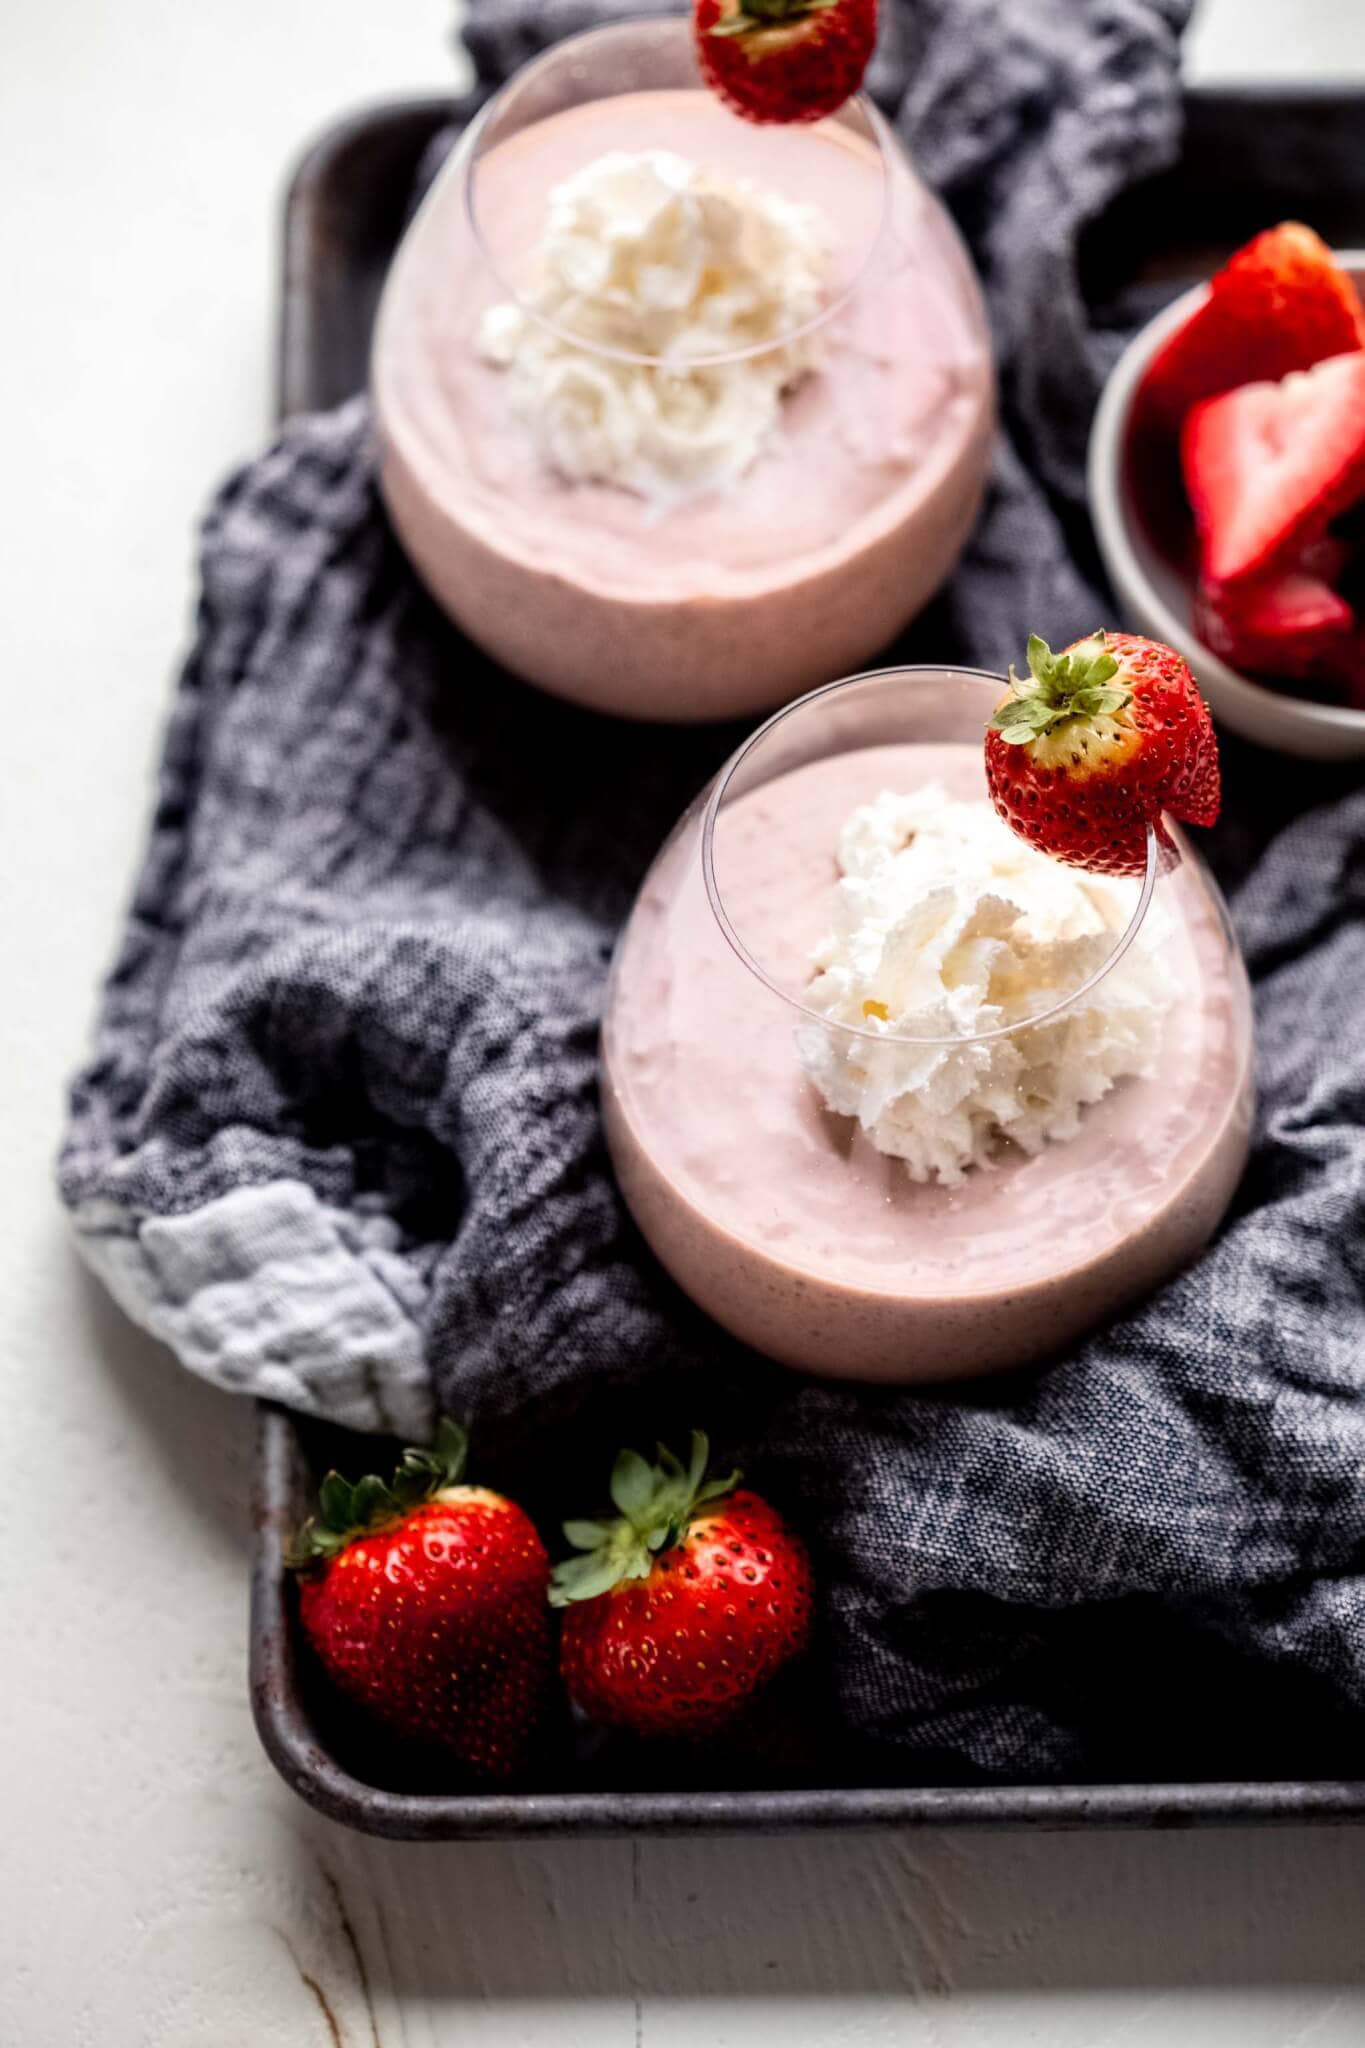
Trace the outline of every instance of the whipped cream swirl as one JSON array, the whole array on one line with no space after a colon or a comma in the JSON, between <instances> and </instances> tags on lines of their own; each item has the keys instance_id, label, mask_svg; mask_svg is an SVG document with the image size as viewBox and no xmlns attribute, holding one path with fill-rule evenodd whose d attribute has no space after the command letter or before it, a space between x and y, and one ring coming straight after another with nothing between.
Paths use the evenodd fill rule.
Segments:
<instances>
[{"instance_id":1,"label":"whipped cream swirl","mask_svg":"<svg viewBox=\"0 0 1365 2048\"><path fill-rule=\"evenodd\" d=\"M499 304L484 313L477 341L484 358L508 371L511 406L536 434L548 461L571 481L608 481L663 506L698 492L722 487L746 473L778 427L782 399L820 360L820 332L784 340L818 315L828 296L829 248L819 213L746 183L725 183L672 152L609 152L553 188L525 305ZM720 362L703 360L757 347L760 353ZM594 350L608 349L653 359L634 363Z\"/></svg>"},{"instance_id":2,"label":"whipped cream swirl","mask_svg":"<svg viewBox=\"0 0 1365 2048\"><path fill-rule=\"evenodd\" d=\"M798 1057L832 1110L856 1118L879 1150L904 1160L912 1179L956 1185L1008 1139L1030 1154L1077 1134L1083 1108L1100 1100L1121 1077L1153 1072L1174 992L1163 956L1170 920L1154 902L1126 954L1074 1006L1047 1022L1026 1022L1073 993L1106 962L1136 908L1139 883L1070 869L1045 857L1013 833L986 801L951 801L937 784L906 795L886 791L851 814L840 837L836 928L817 950L805 1002L831 1021L872 1034L864 1038L809 1022L797 1027ZM1011 1035L973 1043L911 1043L902 1038L963 1039L1013 1024Z\"/></svg>"}]
</instances>

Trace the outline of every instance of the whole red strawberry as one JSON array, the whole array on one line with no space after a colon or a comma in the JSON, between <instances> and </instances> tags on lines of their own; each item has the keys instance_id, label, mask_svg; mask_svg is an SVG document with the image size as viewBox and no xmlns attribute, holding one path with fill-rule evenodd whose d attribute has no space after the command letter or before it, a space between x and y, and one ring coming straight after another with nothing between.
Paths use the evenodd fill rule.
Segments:
<instances>
[{"instance_id":1,"label":"whole red strawberry","mask_svg":"<svg viewBox=\"0 0 1365 2048\"><path fill-rule=\"evenodd\" d=\"M370 1475L352 1483L331 1471L320 1488L319 1513L302 1532L291 1560L300 1571L300 1615L309 1641L332 1682L392 1734L456 1762L484 1780L501 1781L521 1774L530 1762L545 1708L553 1659L546 1601L550 1566L538 1533L520 1508L494 1492L461 1484L467 1449L466 1431L445 1419L430 1451L407 1449L390 1483Z\"/></svg>"},{"instance_id":2,"label":"whole red strawberry","mask_svg":"<svg viewBox=\"0 0 1365 2048\"><path fill-rule=\"evenodd\" d=\"M1057 655L1035 634L1028 641L1028 675L1021 679L1010 669L1011 692L1001 700L986 734L986 771L991 797L999 814L1024 840L1066 864L1112 874L1140 874L1145 870L1148 826L1159 827L1163 810L1192 825L1211 825L1219 814L1220 792L1218 753L1210 715L1184 659L1164 645L1138 636L1100 632Z\"/></svg>"},{"instance_id":3,"label":"whole red strawberry","mask_svg":"<svg viewBox=\"0 0 1365 2048\"><path fill-rule=\"evenodd\" d=\"M762 124L815 121L834 112L858 90L876 41L876 0L694 0L694 31L700 69L708 86L742 117Z\"/></svg>"},{"instance_id":4,"label":"whole red strawberry","mask_svg":"<svg viewBox=\"0 0 1365 2048\"><path fill-rule=\"evenodd\" d=\"M610 1493L620 1519L565 1523L565 1535L582 1554L556 1566L551 1601L566 1609L561 1640L561 1670L570 1696L590 1718L644 1735L704 1735L735 1718L760 1687L807 1643L811 1617L811 1579L805 1549L770 1506L753 1493L737 1489L738 1475L707 1481L707 1439L694 1432L688 1470L661 1445L656 1466L624 1450L613 1468Z\"/></svg>"}]
</instances>

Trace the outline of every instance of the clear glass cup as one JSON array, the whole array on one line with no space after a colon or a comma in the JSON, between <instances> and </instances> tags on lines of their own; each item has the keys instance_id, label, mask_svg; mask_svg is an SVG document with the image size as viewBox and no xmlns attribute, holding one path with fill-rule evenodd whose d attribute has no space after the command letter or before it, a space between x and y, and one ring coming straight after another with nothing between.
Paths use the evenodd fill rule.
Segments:
<instances>
[{"instance_id":1,"label":"clear glass cup","mask_svg":"<svg viewBox=\"0 0 1365 2048\"><path fill-rule=\"evenodd\" d=\"M558 325L535 308L533 244L515 234L517 224L486 171L490 160L507 142L559 114L644 92L669 93L702 89L689 27L677 18L625 22L587 32L555 45L518 72L485 107L462 139L455 158L469 227L502 296L517 303L528 316L594 354L661 370L666 365L660 355L611 345L592 330ZM719 366L791 344L831 321L859 287L873 281L873 259L890 261L893 247L904 240L905 222L897 220L914 186L908 160L887 124L870 100L858 94L819 126L850 137L876 164L877 176L871 206L835 248L833 287L818 313L747 347L688 354L690 367ZM707 169L738 181L752 175L754 128L729 114L708 135ZM601 153L591 126L584 123L555 162L557 176L567 177L586 168ZM658 145L647 107L641 109L637 128L618 146L645 149ZM784 155L809 154L810 129L803 125L781 136Z\"/></svg>"},{"instance_id":2,"label":"clear glass cup","mask_svg":"<svg viewBox=\"0 0 1365 2048\"><path fill-rule=\"evenodd\" d=\"M644 882L614 957L602 1032L602 1103L611 1156L626 1203L663 1266L714 1320L774 1359L819 1374L892 1382L935 1381L1017 1366L1053 1354L1172 1275L1203 1246L1225 1212L1247 1158L1252 1102L1252 1019L1246 976L1217 886L1176 827L1168 850L1149 832L1145 874L1101 891L1103 923L1075 954L1063 992L1016 988L1004 1027L978 1005L967 1027L908 1033L870 1013L860 1026L812 1005L811 954L835 921L838 829L854 805L936 784L948 800L987 801L981 734L1004 682L976 671L919 666L856 677L813 692L768 721L739 749L670 835ZM938 1146L953 1172L919 1181L864 1128L889 1101L912 1135L920 1169ZM1035 1149L996 1139L987 1163L962 1164L963 1114L977 1135L998 1125L1002 1102ZM831 1080L864 1087L865 1120L830 1109ZM1121 1066L1135 1044L1147 1069L1099 1088L1105 1058ZM1072 1134L1040 1139L1039 1116L1060 1118L1074 1106Z\"/></svg>"},{"instance_id":3,"label":"clear glass cup","mask_svg":"<svg viewBox=\"0 0 1365 2048\"><path fill-rule=\"evenodd\" d=\"M371 368L385 498L400 539L439 602L466 631L514 672L574 700L626 715L685 721L763 710L870 656L907 624L953 567L975 517L989 464L994 402L988 331L978 285L956 230L871 102L859 96L822 123L763 128L734 117L702 84L688 21L669 18L617 24L559 42L527 65L486 105L438 176L408 231L383 291ZM607 152L662 149L688 157L710 176L801 200L823 215L832 254L818 306L785 323L778 311L743 340L714 351L694 334L653 352L623 342L601 304L589 323L541 303L538 247L553 190ZM740 475L662 495L566 472L556 452L629 416L643 386L702 395L714 421L749 419L746 375L797 361L773 431ZM541 413L520 412L510 373L486 360L479 341L490 308L515 309L535 331L572 349L577 373Z\"/></svg>"}]
</instances>

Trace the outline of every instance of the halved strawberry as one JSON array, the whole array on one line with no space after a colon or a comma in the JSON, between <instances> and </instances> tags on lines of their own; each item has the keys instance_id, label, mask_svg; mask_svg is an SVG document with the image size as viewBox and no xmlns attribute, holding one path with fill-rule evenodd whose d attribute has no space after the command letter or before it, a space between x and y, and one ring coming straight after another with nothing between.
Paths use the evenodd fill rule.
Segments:
<instances>
[{"instance_id":1,"label":"halved strawberry","mask_svg":"<svg viewBox=\"0 0 1365 2048\"><path fill-rule=\"evenodd\" d=\"M1139 874L1146 866L1148 827L1159 827L1163 810L1192 825L1212 825L1220 803L1219 761L1210 715L1185 661L1169 647L1137 636L1099 632L1056 655L1036 634L1029 637L1027 676L1010 671L1011 692L1002 699L986 733L986 779L996 809L1012 829L1036 848L1067 864L1112 874Z\"/></svg>"},{"instance_id":2,"label":"halved strawberry","mask_svg":"<svg viewBox=\"0 0 1365 2048\"><path fill-rule=\"evenodd\" d=\"M1199 586L1194 609L1194 626L1202 641L1216 654L1251 675L1305 680L1334 677L1350 657L1357 624L1351 607L1321 576L1297 565L1280 574L1246 586Z\"/></svg>"},{"instance_id":3,"label":"halved strawberry","mask_svg":"<svg viewBox=\"0 0 1365 2048\"><path fill-rule=\"evenodd\" d=\"M1339 591L1342 579L1349 571L1353 552L1352 544L1343 534L1349 522L1343 520L1342 525L1307 543L1296 553L1293 562L1285 565L1286 569L1295 568Z\"/></svg>"},{"instance_id":4,"label":"halved strawberry","mask_svg":"<svg viewBox=\"0 0 1365 2048\"><path fill-rule=\"evenodd\" d=\"M877 21L876 0L694 0L694 32L698 61L706 84L740 116L764 124L814 121L833 113L858 90L875 45Z\"/></svg>"},{"instance_id":5,"label":"halved strawberry","mask_svg":"<svg viewBox=\"0 0 1365 2048\"><path fill-rule=\"evenodd\" d=\"M1147 370L1139 390L1137 412L1175 432L1194 404L1246 383L1277 379L1339 353L1365 347L1365 313L1353 282L1312 228L1291 220L1263 232L1237 252L1211 282L1207 300L1164 345Z\"/></svg>"},{"instance_id":6,"label":"halved strawberry","mask_svg":"<svg viewBox=\"0 0 1365 2048\"><path fill-rule=\"evenodd\" d=\"M1209 584L1236 583L1262 574L1325 532L1328 523L1365 494L1365 351L1339 355L1275 383L1252 383L1200 404L1188 415L1182 435L1182 466L1201 547L1201 572Z\"/></svg>"}]
</instances>

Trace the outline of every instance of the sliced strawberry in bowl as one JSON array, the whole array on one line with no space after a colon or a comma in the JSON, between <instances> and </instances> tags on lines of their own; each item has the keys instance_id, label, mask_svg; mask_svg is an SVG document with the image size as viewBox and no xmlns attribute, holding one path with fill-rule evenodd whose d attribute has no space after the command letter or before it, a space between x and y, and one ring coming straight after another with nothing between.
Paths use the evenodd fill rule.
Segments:
<instances>
[{"instance_id":1,"label":"sliced strawberry in bowl","mask_svg":"<svg viewBox=\"0 0 1365 2048\"><path fill-rule=\"evenodd\" d=\"M1216 716L1246 738L1301 758L1365 759L1361 630L1346 643L1338 598L1365 624L1365 492L1353 458L1359 442L1361 363L1359 300L1365 296L1365 250L1342 250L1302 271L1280 263L1283 292L1272 286L1275 250L1322 246L1276 229L1249 246L1227 268L1235 288L1198 288L1154 318L1131 341L1106 382L1091 433L1088 463L1089 498L1101 557L1117 596L1134 627L1177 649L1193 665ZM1301 660L1313 673L1295 678L1293 657L1277 656L1276 671L1235 658L1234 641L1252 633L1240 595L1297 570L1336 593L1296 587L1286 594L1293 612L1267 620L1282 651L1291 619L1324 640ZM1186 332L1216 343L1216 330L1200 316L1216 296L1224 313L1259 306L1283 353L1246 355L1230 340L1231 363L1216 348L1202 369L1188 356L1191 381L1177 389L1168 350ZM1203 539L1197 534L1181 468L1179 436L1173 418L1193 396L1188 433L1227 403L1220 462L1206 491ZM1274 423L1293 411L1296 382L1315 392L1320 371L1335 420L1319 434L1318 473L1292 478L1293 462L1305 460L1304 438L1291 431L1282 475ZM1253 375L1252 390L1287 372L1291 380L1289 401L1253 399L1250 413L1238 392L1210 391L1235 377ZM1354 562L1342 567L1335 544L1358 518ZM1226 520L1235 546L1232 580L1210 571L1228 568ZM1288 509L1281 499L1284 481L1296 482L1296 502ZM1240 465L1227 445L1244 438L1249 457ZM1354 513L1334 508L1358 495ZM1311 554L1330 542L1326 558ZM1351 368L1328 368L1349 357Z\"/></svg>"},{"instance_id":2,"label":"sliced strawberry in bowl","mask_svg":"<svg viewBox=\"0 0 1365 2048\"><path fill-rule=\"evenodd\" d=\"M1182 566L1192 530L1180 472L1179 433L1195 404L1246 383L1277 379L1334 355L1365 347L1365 311L1352 278L1313 230L1292 220L1266 230L1236 252L1211 281L1206 293L1156 348L1137 382L1124 437L1123 456L1139 520L1151 545L1168 561Z\"/></svg>"},{"instance_id":3,"label":"sliced strawberry in bowl","mask_svg":"<svg viewBox=\"0 0 1365 2048\"><path fill-rule=\"evenodd\" d=\"M1139 386L1136 415L1176 433L1195 404L1246 383L1275 380L1332 356L1365 347L1365 310L1352 280L1313 230L1300 222L1286 222L1266 230L1238 251L1211 281L1207 299L1156 353Z\"/></svg>"},{"instance_id":4,"label":"sliced strawberry in bowl","mask_svg":"<svg viewBox=\"0 0 1365 2048\"><path fill-rule=\"evenodd\" d=\"M1307 681L1317 677L1332 678L1349 658L1356 631L1356 619L1350 605L1323 577L1304 565L1296 565L1260 581L1242 587L1199 585L1193 613L1196 631L1214 653L1248 674L1274 679L1278 677Z\"/></svg>"},{"instance_id":5,"label":"sliced strawberry in bowl","mask_svg":"<svg viewBox=\"0 0 1365 2048\"><path fill-rule=\"evenodd\" d=\"M1365 351L1336 356L1280 381L1248 384L1197 405L1186 420L1181 441L1182 468L1199 538L1202 578L1211 585L1232 584L1260 576L1324 534L1330 522L1365 495Z\"/></svg>"}]
</instances>

